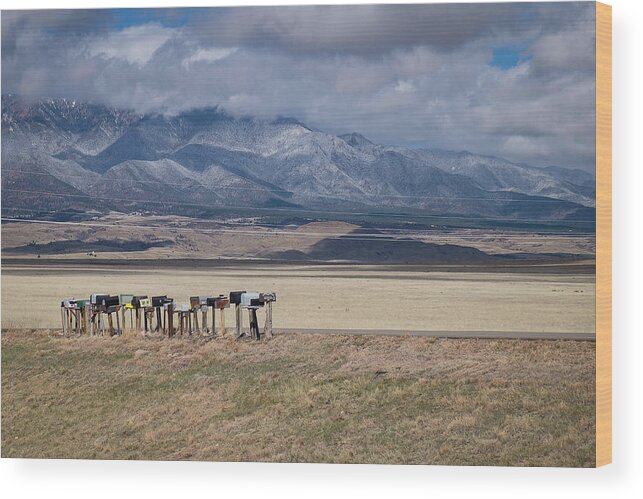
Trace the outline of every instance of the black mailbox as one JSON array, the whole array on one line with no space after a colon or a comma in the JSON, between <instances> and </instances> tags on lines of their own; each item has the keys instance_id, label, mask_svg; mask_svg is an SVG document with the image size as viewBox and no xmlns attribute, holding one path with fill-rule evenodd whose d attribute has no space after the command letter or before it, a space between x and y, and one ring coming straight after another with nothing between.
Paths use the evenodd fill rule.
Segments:
<instances>
[{"instance_id":1,"label":"black mailbox","mask_svg":"<svg viewBox=\"0 0 643 499\"><path fill-rule=\"evenodd\" d=\"M112 307L116 306L120 304L120 300L118 295L114 295L116 296L108 296L105 301L104 305L107 307Z\"/></svg>"},{"instance_id":2,"label":"black mailbox","mask_svg":"<svg viewBox=\"0 0 643 499\"><path fill-rule=\"evenodd\" d=\"M230 292L230 303L233 304L237 305L241 303L241 298L242 294L246 293L245 289L244 291L236 291Z\"/></svg>"},{"instance_id":3,"label":"black mailbox","mask_svg":"<svg viewBox=\"0 0 643 499\"><path fill-rule=\"evenodd\" d=\"M162 295L164 296L158 296L152 297L152 306L155 307L160 307L164 305L164 304L168 302L168 299L166 295Z\"/></svg>"},{"instance_id":4,"label":"black mailbox","mask_svg":"<svg viewBox=\"0 0 643 499\"><path fill-rule=\"evenodd\" d=\"M141 308L141 300L147 299L148 298L147 295L141 295L139 296L134 296L131 303L132 303L133 306L137 308Z\"/></svg>"}]
</instances>

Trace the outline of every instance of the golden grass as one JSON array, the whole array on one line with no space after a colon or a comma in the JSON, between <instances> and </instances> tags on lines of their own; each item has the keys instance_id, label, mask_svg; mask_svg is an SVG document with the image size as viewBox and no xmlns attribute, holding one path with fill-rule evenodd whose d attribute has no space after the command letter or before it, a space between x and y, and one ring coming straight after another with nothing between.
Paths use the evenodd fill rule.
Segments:
<instances>
[{"instance_id":1,"label":"golden grass","mask_svg":"<svg viewBox=\"0 0 643 499\"><path fill-rule=\"evenodd\" d=\"M250 461L362 463L403 463L484 465L593 466L595 462L594 371L595 343L566 341L446 340L412 337L377 337L286 335L258 343L225 339L144 337L132 334L113 338L62 338L41 330L3 330L2 339L2 457Z\"/></svg>"},{"instance_id":2,"label":"golden grass","mask_svg":"<svg viewBox=\"0 0 643 499\"><path fill-rule=\"evenodd\" d=\"M477 272L446 272L391 269L385 266L364 267L348 265L337 267L285 265L275 266L247 263L239 266L206 268L123 268L70 266L64 269L46 267L2 267L2 328L60 328L60 301L67 298L86 298L94 292L148 294L167 294L180 303L187 303L192 295L216 295L238 289L276 292L278 300L274 308L274 324L277 328L368 329L469 331L595 332L595 276L580 274L544 274ZM225 324L233 325L233 311L228 309Z\"/></svg>"}]
</instances>

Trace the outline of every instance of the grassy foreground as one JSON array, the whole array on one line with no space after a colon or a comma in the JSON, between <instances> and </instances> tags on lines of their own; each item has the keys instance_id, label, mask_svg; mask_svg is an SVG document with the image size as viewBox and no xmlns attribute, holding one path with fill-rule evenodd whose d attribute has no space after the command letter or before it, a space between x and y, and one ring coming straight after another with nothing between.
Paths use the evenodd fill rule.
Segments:
<instances>
[{"instance_id":1,"label":"grassy foreground","mask_svg":"<svg viewBox=\"0 0 643 499\"><path fill-rule=\"evenodd\" d=\"M441 340L413 337L379 337L290 335L259 343L237 342L231 339L177 338L171 340L130 335L114 338L60 338L41 330L3 330L2 335L2 457L247 461L564 466L593 466L595 442L594 389L595 344L590 342L497 340Z\"/></svg>"}]
</instances>

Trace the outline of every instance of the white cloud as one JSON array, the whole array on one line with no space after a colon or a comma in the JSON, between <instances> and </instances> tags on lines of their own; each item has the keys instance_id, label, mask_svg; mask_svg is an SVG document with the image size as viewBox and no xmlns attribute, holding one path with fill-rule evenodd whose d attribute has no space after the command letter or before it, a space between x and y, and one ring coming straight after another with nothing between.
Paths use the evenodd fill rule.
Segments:
<instances>
[{"instance_id":1,"label":"white cloud","mask_svg":"<svg viewBox=\"0 0 643 499\"><path fill-rule=\"evenodd\" d=\"M2 84L4 91L34 97L71 97L144 112L159 111L175 113L188 108L221 105L232 113L265 117L290 116L331 133L359 132L377 142L410 146L427 146L502 155L516 161L591 168L594 163L595 81L593 70L593 19L574 22L558 14L561 4L538 4L538 9L551 9L546 22L520 23L521 33L506 33L505 23L491 34L473 18L467 34L452 35L454 24L444 28L427 13L410 33L394 30L384 14L396 11L389 7L381 11L373 5L348 19L340 19L345 10L331 9L322 20L329 31L313 26L316 14L325 9L287 11L280 8L257 11L239 9L217 23L207 17L201 25L170 29L154 22L120 30L90 30L70 37L66 22L63 36L52 38L51 29L22 29L3 18ZM519 42L525 62L505 71L489 65L493 47ZM569 8L585 12L593 3ZM427 25L438 26L423 40ZM307 43L304 26L314 31ZM483 24L492 25L495 19L489 14ZM371 26L388 27L383 31L373 31ZM71 27L81 25L75 17ZM402 18L410 20L409 10Z\"/></svg>"},{"instance_id":2,"label":"white cloud","mask_svg":"<svg viewBox=\"0 0 643 499\"><path fill-rule=\"evenodd\" d=\"M108 35L89 40L85 48L90 57L100 56L108 58L121 59L133 64L143 65L149 61L158 49L177 33L177 29L166 28L157 24L143 24L145 25L134 26L110 33Z\"/></svg>"},{"instance_id":3,"label":"white cloud","mask_svg":"<svg viewBox=\"0 0 643 499\"><path fill-rule=\"evenodd\" d=\"M239 49L235 48L213 48L199 48L181 62L185 66L189 66L194 63L201 62L211 63L226 58L234 53Z\"/></svg>"},{"instance_id":4,"label":"white cloud","mask_svg":"<svg viewBox=\"0 0 643 499\"><path fill-rule=\"evenodd\" d=\"M411 92L415 90L415 87L411 82L403 80L398 80L397 84L395 86L395 90L400 93L407 93Z\"/></svg>"}]
</instances>

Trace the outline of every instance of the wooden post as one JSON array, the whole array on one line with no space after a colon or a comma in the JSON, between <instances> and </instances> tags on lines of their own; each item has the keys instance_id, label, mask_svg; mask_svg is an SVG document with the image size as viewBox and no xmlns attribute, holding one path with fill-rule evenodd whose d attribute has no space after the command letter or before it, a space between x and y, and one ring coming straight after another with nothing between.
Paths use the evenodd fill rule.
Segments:
<instances>
[{"instance_id":1,"label":"wooden post","mask_svg":"<svg viewBox=\"0 0 643 499\"><path fill-rule=\"evenodd\" d=\"M258 325L257 314L257 309L254 307L248 307L249 317L249 326L251 337L256 340L260 340L260 334Z\"/></svg>"},{"instance_id":2,"label":"wooden post","mask_svg":"<svg viewBox=\"0 0 643 499\"><path fill-rule=\"evenodd\" d=\"M168 337L173 337L174 333L173 319L174 315L174 308L172 303L170 303L167 308L168 318Z\"/></svg>"},{"instance_id":3,"label":"wooden post","mask_svg":"<svg viewBox=\"0 0 643 499\"><path fill-rule=\"evenodd\" d=\"M117 327L116 334L121 335L122 333L120 320L119 316L118 311L115 312ZM124 319L123 317L123 321L124 323Z\"/></svg>"},{"instance_id":4,"label":"wooden post","mask_svg":"<svg viewBox=\"0 0 643 499\"><path fill-rule=\"evenodd\" d=\"M108 332L110 337L113 336L113 322L112 315L111 313L107 313L108 319Z\"/></svg>"},{"instance_id":5,"label":"wooden post","mask_svg":"<svg viewBox=\"0 0 643 499\"><path fill-rule=\"evenodd\" d=\"M76 309L75 308L74 313L76 324L76 333L79 337L81 334L82 323L81 316L81 309Z\"/></svg>"},{"instance_id":6,"label":"wooden post","mask_svg":"<svg viewBox=\"0 0 643 499\"><path fill-rule=\"evenodd\" d=\"M222 337L225 335L225 311L222 307L222 309L220 309L220 333ZM214 324L214 308L213 310L213 326Z\"/></svg>"},{"instance_id":7,"label":"wooden post","mask_svg":"<svg viewBox=\"0 0 643 499\"><path fill-rule=\"evenodd\" d=\"M86 303L84 307L85 330L85 334L89 336L90 335L91 321L90 323L91 316L90 318L91 312L91 305L87 303Z\"/></svg>"},{"instance_id":8,"label":"wooden post","mask_svg":"<svg viewBox=\"0 0 643 499\"><path fill-rule=\"evenodd\" d=\"M215 335L216 331L216 324L215 320L216 316L216 307L213 306L212 309L212 326L211 331L212 335ZM221 314L223 314L223 312L221 309Z\"/></svg>"},{"instance_id":9,"label":"wooden post","mask_svg":"<svg viewBox=\"0 0 643 499\"><path fill-rule=\"evenodd\" d=\"M66 330L65 311L65 307L63 306L61 306L61 313L62 329L63 335L66 335Z\"/></svg>"},{"instance_id":10,"label":"wooden post","mask_svg":"<svg viewBox=\"0 0 643 499\"><path fill-rule=\"evenodd\" d=\"M267 306L266 311L266 317L264 327L264 334L267 338L271 338L273 337L272 328L272 302L269 302L265 305Z\"/></svg>"},{"instance_id":11,"label":"wooden post","mask_svg":"<svg viewBox=\"0 0 643 499\"><path fill-rule=\"evenodd\" d=\"M236 334L237 338L241 337L242 333L243 326L242 325L242 312L240 304L235 304L236 326Z\"/></svg>"}]
</instances>

